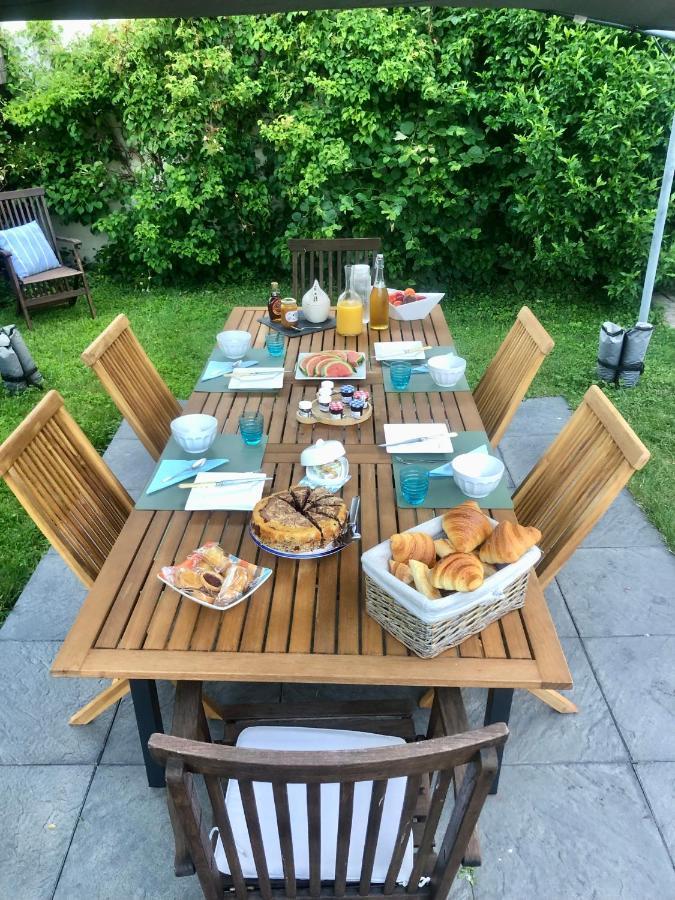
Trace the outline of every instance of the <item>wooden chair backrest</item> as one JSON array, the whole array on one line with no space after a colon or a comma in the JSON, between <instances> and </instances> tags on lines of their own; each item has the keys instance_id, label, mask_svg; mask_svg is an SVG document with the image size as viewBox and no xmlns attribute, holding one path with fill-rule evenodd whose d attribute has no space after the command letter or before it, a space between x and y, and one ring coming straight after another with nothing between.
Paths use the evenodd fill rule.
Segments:
<instances>
[{"instance_id":1,"label":"wooden chair backrest","mask_svg":"<svg viewBox=\"0 0 675 900\"><path fill-rule=\"evenodd\" d=\"M153 458L158 459L171 435L170 422L182 413L182 408L157 371L133 332L126 315L119 315L81 355L82 361L94 371L120 412L127 420Z\"/></svg>"},{"instance_id":2,"label":"wooden chair backrest","mask_svg":"<svg viewBox=\"0 0 675 900\"><path fill-rule=\"evenodd\" d=\"M496 749L505 743L508 733L505 724L496 724L472 732L410 744L366 750L329 752L252 750L213 744L155 733L148 742L152 755L165 766L169 799L177 817L207 900L222 900L226 886L217 869L194 778L203 775L214 824L218 827L231 875L231 886L237 900L271 900L272 896L337 898L353 892L346 879L350 843L355 783L370 780L373 784L357 895L366 899L394 893L396 880L415 821L422 784L430 784L431 796L426 819L422 825L406 896L446 899L497 769ZM384 885L372 886L371 881L387 784L391 778L407 779L398 829ZM284 892L269 878L253 782L272 784L278 838L284 864ZM297 885L289 812L288 785L306 785L310 876L307 890ZM335 872L330 881L321 880L321 784L339 784L339 798ZM256 883L245 882L224 798L229 779L238 783L257 875ZM464 779L438 850L434 853L434 840L445 801L451 795L453 769L466 765ZM419 880L427 875L432 880L420 889Z\"/></svg>"},{"instance_id":3,"label":"wooden chair backrest","mask_svg":"<svg viewBox=\"0 0 675 900\"><path fill-rule=\"evenodd\" d=\"M514 494L514 509L520 524L538 527L543 535L540 545L544 554L536 571L544 587L550 582L637 470L643 468L651 454L602 391L595 385L590 387L571 419Z\"/></svg>"},{"instance_id":4,"label":"wooden chair backrest","mask_svg":"<svg viewBox=\"0 0 675 900\"><path fill-rule=\"evenodd\" d=\"M61 395L52 389L0 447L0 474L38 527L86 586L90 586L97 576L120 532L133 506L131 499L66 409Z\"/></svg>"},{"instance_id":5,"label":"wooden chair backrest","mask_svg":"<svg viewBox=\"0 0 675 900\"><path fill-rule=\"evenodd\" d=\"M382 243L380 238L348 238L343 239L290 239L288 244L292 260L292 296L299 300L317 279L334 303L344 289L344 266L359 263L366 263L372 267L375 255L381 251Z\"/></svg>"},{"instance_id":6,"label":"wooden chair backrest","mask_svg":"<svg viewBox=\"0 0 675 900\"><path fill-rule=\"evenodd\" d=\"M522 306L514 324L487 368L473 393L480 415L491 443L495 446L499 443L519 405L541 365L554 346L554 342L538 320L527 306Z\"/></svg>"},{"instance_id":7,"label":"wooden chair backrest","mask_svg":"<svg viewBox=\"0 0 675 900\"><path fill-rule=\"evenodd\" d=\"M0 192L0 229L6 229L26 224L32 221L36 221L51 245L61 264L62 260L55 236L49 212L47 207L44 188L39 187L5 192Z\"/></svg>"}]
</instances>

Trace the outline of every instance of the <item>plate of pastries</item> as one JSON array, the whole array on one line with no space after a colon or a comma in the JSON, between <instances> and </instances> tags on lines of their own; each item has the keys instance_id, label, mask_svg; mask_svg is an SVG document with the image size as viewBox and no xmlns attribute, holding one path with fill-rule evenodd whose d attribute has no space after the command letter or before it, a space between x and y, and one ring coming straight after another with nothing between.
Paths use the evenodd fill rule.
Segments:
<instances>
[{"instance_id":1,"label":"plate of pastries","mask_svg":"<svg viewBox=\"0 0 675 900\"><path fill-rule=\"evenodd\" d=\"M389 570L393 576L431 600L439 600L455 592L469 593L479 589L487 578L506 566L520 560L527 551L536 546L541 537L539 529L507 521L496 523L481 511L478 502L468 500L441 516L442 535L436 538L424 531L410 531L392 535L389 542L391 554Z\"/></svg>"},{"instance_id":2,"label":"plate of pastries","mask_svg":"<svg viewBox=\"0 0 675 900\"><path fill-rule=\"evenodd\" d=\"M226 552L216 542L208 542L194 551L183 561L175 565L163 567L158 574L159 579L185 597L201 605L221 610L229 608L246 599L266 581L272 573L271 569L252 564Z\"/></svg>"},{"instance_id":3,"label":"plate of pastries","mask_svg":"<svg viewBox=\"0 0 675 900\"><path fill-rule=\"evenodd\" d=\"M346 545L343 539L348 528L349 514L344 501L327 489L295 485L286 490L273 493L261 499L255 506L252 512L250 527L251 536L258 546L276 556L293 559L311 559L324 557L340 551Z\"/></svg>"}]
</instances>

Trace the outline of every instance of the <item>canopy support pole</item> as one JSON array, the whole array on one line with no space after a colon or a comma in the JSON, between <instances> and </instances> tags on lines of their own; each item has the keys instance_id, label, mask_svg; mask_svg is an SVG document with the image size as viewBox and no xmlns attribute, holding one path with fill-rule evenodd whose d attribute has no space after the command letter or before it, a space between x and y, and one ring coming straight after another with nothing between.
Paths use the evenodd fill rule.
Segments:
<instances>
[{"instance_id":1,"label":"canopy support pole","mask_svg":"<svg viewBox=\"0 0 675 900\"><path fill-rule=\"evenodd\" d=\"M638 322L648 322L658 264L668 211L669 202L675 171L675 113L672 122L663 178L662 181L653 233L643 289Z\"/></svg>"}]
</instances>

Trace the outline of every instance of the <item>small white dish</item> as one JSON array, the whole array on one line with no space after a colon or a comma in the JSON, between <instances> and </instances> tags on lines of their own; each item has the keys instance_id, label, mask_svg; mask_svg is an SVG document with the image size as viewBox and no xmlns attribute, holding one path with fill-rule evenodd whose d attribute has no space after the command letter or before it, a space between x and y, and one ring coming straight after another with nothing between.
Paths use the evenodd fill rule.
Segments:
<instances>
[{"instance_id":1,"label":"small white dish","mask_svg":"<svg viewBox=\"0 0 675 900\"><path fill-rule=\"evenodd\" d=\"M252 338L249 332L245 331L230 330L219 333L216 337L217 342L220 349L226 357L231 360L239 360L243 358L251 346Z\"/></svg>"},{"instance_id":2,"label":"small white dish","mask_svg":"<svg viewBox=\"0 0 675 900\"><path fill-rule=\"evenodd\" d=\"M303 362L306 358L318 355L321 351L313 352L300 352L298 356L295 372L295 380L303 381L308 380L316 381L323 378L323 376L310 376L305 374L300 367ZM349 375L341 376L331 375L332 381L347 381L362 380L366 378L366 364L365 359L356 367L356 371Z\"/></svg>"},{"instance_id":3,"label":"small white dish","mask_svg":"<svg viewBox=\"0 0 675 900\"><path fill-rule=\"evenodd\" d=\"M200 510L216 510L251 511L257 502L261 499L266 482L264 473L258 472L243 473L239 472L218 473L214 472L198 473L192 488L189 492L185 507L187 511ZM223 486L215 487L208 486L213 482L220 482ZM230 486L225 485L229 481L236 482Z\"/></svg>"},{"instance_id":4,"label":"small white dish","mask_svg":"<svg viewBox=\"0 0 675 900\"><path fill-rule=\"evenodd\" d=\"M430 376L435 383L441 387L452 387L458 383L464 374L466 369L466 360L451 353L430 357L427 361Z\"/></svg>"},{"instance_id":5,"label":"small white dish","mask_svg":"<svg viewBox=\"0 0 675 900\"><path fill-rule=\"evenodd\" d=\"M390 454L437 454L453 453L452 441L447 424L395 424L384 424L385 441L390 445L386 447L386 452ZM427 438L414 443L398 443L417 438Z\"/></svg>"},{"instance_id":6,"label":"small white dish","mask_svg":"<svg viewBox=\"0 0 675 900\"><path fill-rule=\"evenodd\" d=\"M490 455L474 451L456 456L451 462L454 480L458 487L466 496L477 499L486 497L498 486L504 473L504 463L499 459Z\"/></svg>"},{"instance_id":7,"label":"small white dish","mask_svg":"<svg viewBox=\"0 0 675 900\"><path fill-rule=\"evenodd\" d=\"M246 391L254 391L273 389L280 389L283 385L284 369L279 367L273 367L265 368L262 367L254 369L245 369L240 371L236 367L229 379L228 386L229 390Z\"/></svg>"},{"instance_id":8,"label":"small white dish","mask_svg":"<svg viewBox=\"0 0 675 900\"><path fill-rule=\"evenodd\" d=\"M188 414L174 419L171 423L171 431L174 438L181 448L188 453L200 454L206 452L214 442L218 427L218 420L213 416L202 414Z\"/></svg>"},{"instance_id":9,"label":"small white dish","mask_svg":"<svg viewBox=\"0 0 675 900\"><path fill-rule=\"evenodd\" d=\"M330 490L336 490L344 485L349 479L349 466L344 445L336 440L327 440L319 439L316 443L306 448L301 452L300 464L306 467L306 481L312 487L324 487Z\"/></svg>"}]
</instances>

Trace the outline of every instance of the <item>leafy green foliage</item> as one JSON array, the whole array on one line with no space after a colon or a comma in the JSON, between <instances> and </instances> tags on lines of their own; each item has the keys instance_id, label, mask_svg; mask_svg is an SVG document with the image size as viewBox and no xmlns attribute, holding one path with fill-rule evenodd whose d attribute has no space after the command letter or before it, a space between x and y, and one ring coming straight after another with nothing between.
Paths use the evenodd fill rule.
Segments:
<instances>
[{"instance_id":1,"label":"leafy green foliage","mask_svg":"<svg viewBox=\"0 0 675 900\"><path fill-rule=\"evenodd\" d=\"M651 39L528 12L397 8L199 20L136 21L113 29L103 26L63 49L49 29L34 30L30 52L13 50L22 66L13 95L0 112L0 124L15 133L3 169L8 184L45 183L54 209L66 217L93 223L111 238L103 259L111 270L164 280L181 275L219 277L244 268L258 272L286 261L286 240L292 236L382 235L390 273L432 282L487 283L509 270L524 283L538 276L601 283L615 297L635 296L647 253L674 96L671 65ZM662 260L661 277L675 276L675 247L670 234Z\"/></svg>"}]
</instances>

